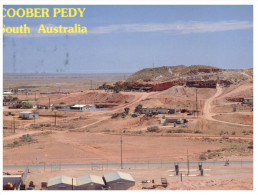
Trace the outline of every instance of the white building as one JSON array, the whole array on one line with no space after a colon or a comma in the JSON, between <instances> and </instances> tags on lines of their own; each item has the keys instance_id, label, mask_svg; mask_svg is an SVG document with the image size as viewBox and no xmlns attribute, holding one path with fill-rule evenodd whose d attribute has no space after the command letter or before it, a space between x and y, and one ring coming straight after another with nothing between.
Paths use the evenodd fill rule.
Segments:
<instances>
[{"instance_id":1,"label":"white building","mask_svg":"<svg viewBox=\"0 0 258 195\"><path fill-rule=\"evenodd\" d=\"M74 189L79 190L102 190L102 189L105 185L104 181L103 181L102 177L97 176L93 175L86 175L84 176L78 177L76 182L77 184L76 188Z\"/></svg>"},{"instance_id":2,"label":"white building","mask_svg":"<svg viewBox=\"0 0 258 195\"><path fill-rule=\"evenodd\" d=\"M19 113L19 118L26 119L30 119L39 118L39 114L36 112L28 111L24 111Z\"/></svg>"},{"instance_id":3,"label":"white building","mask_svg":"<svg viewBox=\"0 0 258 195\"><path fill-rule=\"evenodd\" d=\"M91 108L93 106L89 104L76 104L72 106L70 106L71 111L72 110L81 111L86 111L86 110Z\"/></svg>"},{"instance_id":4,"label":"white building","mask_svg":"<svg viewBox=\"0 0 258 195\"><path fill-rule=\"evenodd\" d=\"M116 171L113 172L105 174L104 175L105 182L107 186L111 188L111 190L126 190L131 187L135 185L135 181L132 176L128 173L127 173Z\"/></svg>"},{"instance_id":5,"label":"white building","mask_svg":"<svg viewBox=\"0 0 258 195\"><path fill-rule=\"evenodd\" d=\"M55 178L50 178L48 181L48 190L71 190L75 189L76 183L76 178L74 178L66 176L60 175L62 176L53 177Z\"/></svg>"}]
</instances>

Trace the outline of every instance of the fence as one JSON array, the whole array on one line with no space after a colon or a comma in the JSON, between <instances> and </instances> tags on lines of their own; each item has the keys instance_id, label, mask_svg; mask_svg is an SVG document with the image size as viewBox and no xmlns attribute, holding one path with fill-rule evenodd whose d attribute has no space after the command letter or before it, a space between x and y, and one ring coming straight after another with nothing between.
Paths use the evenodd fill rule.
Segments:
<instances>
[{"instance_id":1,"label":"fence","mask_svg":"<svg viewBox=\"0 0 258 195\"><path fill-rule=\"evenodd\" d=\"M154 161L136 162L123 162L121 165L121 162L114 162L102 161L104 162L100 162L94 163L94 162L78 164L64 164L60 163L50 164L43 163L26 165L8 165L4 166L4 169L25 169L26 167L26 174L26 178L29 169L34 170L51 170L51 172L58 171L68 168L87 168L93 170L105 170L115 168L128 168L132 169L141 168L155 168L170 167L170 168L174 167L175 163L179 164L182 167L187 167L187 161L175 162L177 161L169 162L164 161L160 161L152 162ZM253 161L244 161L240 160L242 161L229 161L229 166L232 165L241 167L253 165ZM224 166L226 161L203 161L202 164L204 166ZM196 161L195 162L191 161L190 160L189 165L190 166L197 166L200 162Z\"/></svg>"}]
</instances>

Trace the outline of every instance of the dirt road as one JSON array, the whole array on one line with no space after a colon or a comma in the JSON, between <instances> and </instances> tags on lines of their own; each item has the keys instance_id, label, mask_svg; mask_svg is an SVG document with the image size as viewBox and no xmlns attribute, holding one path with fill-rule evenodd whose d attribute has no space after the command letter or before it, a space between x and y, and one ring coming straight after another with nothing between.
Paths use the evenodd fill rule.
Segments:
<instances>
[{"instance_id":1,"label":"dirt road","mask_svg":"<svg viewBox=\"0 0 258 195\"><path fill-rule=\"evenodd\" d=\"M213 121L222 123L227 124L239 126L251 127L254 125L248 125L236 123L234 123L218 120L213 118L214 114L215 115L219 113L213 113L212 110L212 105L213 101L221 95L222 95L223 89L221 87L217 86L217 90L216 92L213 96L206 100L203 108L203 116L205 119Z\"/></svg>"}]
</instances>

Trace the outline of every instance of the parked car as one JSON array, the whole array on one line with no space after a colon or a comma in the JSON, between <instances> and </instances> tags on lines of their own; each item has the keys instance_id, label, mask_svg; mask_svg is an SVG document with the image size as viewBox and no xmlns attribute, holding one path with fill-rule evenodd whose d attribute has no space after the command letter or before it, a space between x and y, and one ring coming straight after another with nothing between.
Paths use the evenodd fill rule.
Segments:
<instances>
[{"instance_id":1,"label":"parked car","mask_svg":"<svg viewBox=\"0 0 258 195\"><path fill-rule=\"evenodd\" d=\"M135 117L137 117L141 114L137 113L134 113L130 116Z\"/></svg>"}]
</instances>

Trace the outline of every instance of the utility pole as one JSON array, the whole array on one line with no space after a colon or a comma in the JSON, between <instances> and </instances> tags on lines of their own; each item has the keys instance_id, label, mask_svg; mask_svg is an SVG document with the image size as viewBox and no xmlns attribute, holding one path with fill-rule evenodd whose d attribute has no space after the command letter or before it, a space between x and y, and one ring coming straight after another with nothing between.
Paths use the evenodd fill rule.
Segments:
<instances>
[{"instance_id":1,"label":"utility pole","mask_svg":"<svg viewBox=\"0 0 258 195\"><path fill-rule=\"evenodd\" d=\"M188 149L187 152L187 168L188 172L187 175L189 175L189 162Z\"/></svg>"},{"instance_id":2,"label":"utility pole","mask_svg":"<svg viewBox=\"0 0 258 195\"><path fill-rule=\"evenodd\" d=\"M197 92L197 87L196 90L196 107L197 119L198 117L198 105Z\"/></svg>"},{"instance_id":3,"label":"utility pole","mask_svg":"<svg viewBox=\"0 0 258 195\"><path fill-rule=\"evenodd\" d=\"M34 128L36 128L35 121L35 112L34 115Z\"/></svg>"},{"instance_id":4,"label":"utility pole","mask_svg":"<svg viewBox=\"0 0 258 195\"><path fill-rule=\"evenodd\" d=\"M14 128L14 134L15 132L15 117L13 117L13 122L14 126L13 124Z\"/></svg>"},{"instance_id":5,"label":"utility pole","mask_svg":"<svg viewBox=\"0 0 258 195\"><path fill-rule=\"evenodd\" d=\"M56 110L55 112L55 128L56 126Z\"/></svg>"},{"instance_id":6,"label":"utility pole","mask_svg":"<svg viewBox=\"0 0 258 195\"><path fill-rule=\"evenodd\" d=\"M122 152L122 137L123 131L121 131L121 135L120 139L121 145L121 169L123 169L123 165Z\"/></svg>"}]
</instances>

